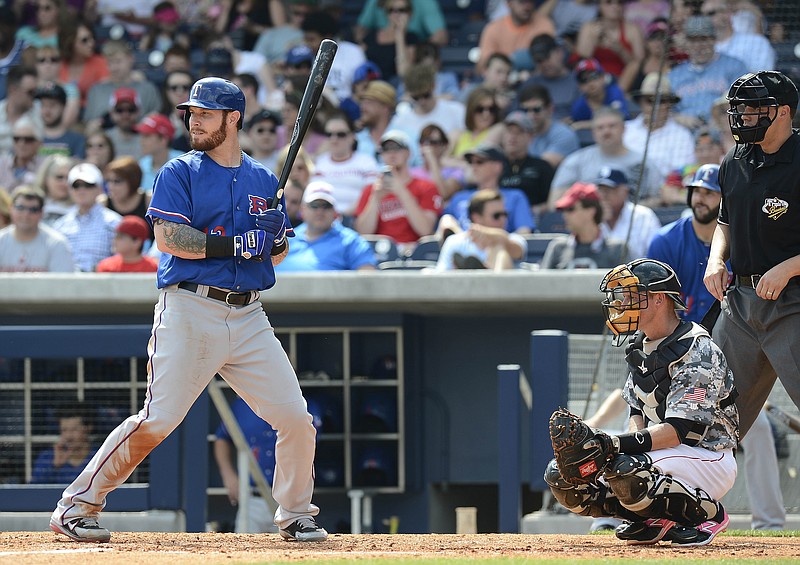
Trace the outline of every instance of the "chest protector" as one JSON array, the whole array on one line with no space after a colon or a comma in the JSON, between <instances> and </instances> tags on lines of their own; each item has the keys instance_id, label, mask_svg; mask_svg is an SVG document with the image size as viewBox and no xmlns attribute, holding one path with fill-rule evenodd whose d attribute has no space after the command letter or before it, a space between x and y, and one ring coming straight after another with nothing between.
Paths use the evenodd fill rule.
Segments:
<instances>
[{"instance_id":1,"label":"chest protector","mask_svg":"<svg viewBox=\"0 0 800 565\"><path fill-rule=\"evenodd\" d=\"M666 401L671 385L670 366L687 355L696 337L707 333L701 327L683 320L673 333L661 342L657 348L648 355L643 352L644 332L637 332L626 348L626 361L634 387L634 392L640 403L646 426L651 423L658 424L664 420L666 408Z\"/></svg>"}]
</instances>

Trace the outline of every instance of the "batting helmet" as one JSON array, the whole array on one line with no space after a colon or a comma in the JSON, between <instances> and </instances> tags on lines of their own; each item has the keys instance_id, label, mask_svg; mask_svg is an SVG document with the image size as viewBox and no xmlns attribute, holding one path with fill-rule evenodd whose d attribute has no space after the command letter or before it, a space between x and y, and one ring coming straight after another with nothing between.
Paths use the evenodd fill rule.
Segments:
<instances>
[{"instance_id":1,"label":"batting helmet","mask_svg":"<svg viewBox=\"0 0 800 565\"><path fill-rule=\"evenodd\" d=\"M622 344L625 336L633 334L638 330L640 311L648 307L648 293L665 293L674 301L676 310L686 310L687 307L681 296L681 285L673 269L665 263L653 259L641 258L616 267L605 276L600 286L600 291L606 293L606 299L602 302L607 324L614 334L613 345L618 346Z\"/></svg>"},{"instance_id":2,"label":"batting helmet","mask_svg":"<svg viewBox=\"0 0 800 565\"><path fill-rule=\"evenodd\" d=\"M719 181L719 165L713 164L704 164L697 169L689 183L686 186L688 190L687 199L687 204L690 208L693 189L699 187L715 192L721 192Z\"/></svg>"},{"instance_id":3,"label":"batting helmet","mask_svg":"<svg viewBox=\"0 0 800 565\"><path fill-rule=\"evenodd\" d=\"M784 105L789 105L793 113L798 107L798 93L796 85L785 75L778 71L760 71L743 75L732 84L726 97L730 106L728 113L729 123L733 137L737 144L757 143L763 140L767 130L775 119L769 116L769 108ZM758 118L755 125L746 125L743 119L744 115L754 115Z\"/></svg>"},{"instance_id":4,"label":"batting helmet","mask_svg":"<svg viewBox=\"0 0 800 565\"><path fill-rule=\"evenodd\" d=\"M195 82L191 89L189 100L176 106L177 109L186 111L184 115L184 123L188 131L190 114L187 110L191 107L218 110L234 110L241 114L237 125L238 129L242 129L245 109L245 96L239 87L230 81L219 77L206 77Z\"/></svg>"}]
</instances>

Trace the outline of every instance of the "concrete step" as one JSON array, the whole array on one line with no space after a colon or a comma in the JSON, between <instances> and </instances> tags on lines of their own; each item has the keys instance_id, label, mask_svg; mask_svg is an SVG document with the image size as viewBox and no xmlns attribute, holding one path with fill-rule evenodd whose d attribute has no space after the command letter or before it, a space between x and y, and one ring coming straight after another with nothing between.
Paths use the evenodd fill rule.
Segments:
<instances>
[{"instance_id":1,"label":"concrete step","mask_svg":"<svg viewBox=\"0 0 800 565\"><path fill-rule=\"evenodd\" d=\"M138 532L186 532L185 517L182 511L173 511L153 510L142 512L103 512L100 518L101 525L111 531ZM46 512L1 512L0 517L0 531L49 531L49 521L52 513Z\"/></svg>"}]
</instances>

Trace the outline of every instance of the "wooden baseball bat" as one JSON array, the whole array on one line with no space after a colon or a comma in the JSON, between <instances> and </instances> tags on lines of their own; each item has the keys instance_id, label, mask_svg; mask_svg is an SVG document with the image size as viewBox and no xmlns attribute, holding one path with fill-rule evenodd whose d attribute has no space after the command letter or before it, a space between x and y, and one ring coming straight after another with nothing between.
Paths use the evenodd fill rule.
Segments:
<instances>
[{"instance_id":1,"label":"wooden baseball bat","mask_svg":"<svg viewBox=\"0 0 800 565\"><path fill-rule=\"evenodd\" d=\"M800 434L800 417L786 412L769 402L765 402L764 408L779 421L795 432Z\"/></svg>"},{"instance_id":2,"label":"wooden baseball bat","mask_svg":"<svg viewBox=\"0 0 800 565\"><path fill-rule=\"evenodd\" d=\"M328 39L323 39L312 66L309 78L300 105L290 141L286 159L280 174L275 200L272 205L278 209L287 182L304 137L311 123L333 62L338 46L335 41Z\"/></svg>"}]
</instances>

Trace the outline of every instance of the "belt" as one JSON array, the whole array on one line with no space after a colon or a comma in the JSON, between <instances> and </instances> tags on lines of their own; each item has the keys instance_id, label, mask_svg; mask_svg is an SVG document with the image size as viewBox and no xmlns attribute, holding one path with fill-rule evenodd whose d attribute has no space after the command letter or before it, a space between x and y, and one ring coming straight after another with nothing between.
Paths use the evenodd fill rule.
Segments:
<instances>
[{"instance_id":1,"label":"belt","mask_svg":"<svg viewBox=\"0 0 800 565\"><path fill-rule=\"evenodd\" d=\"M744 276L742 275L736 275L737 286L741 286L753 288L757 288L756 287L762 275L758 274Z\"/></svg>"},{"instance_id":2,"label":"belt","mask_svg":"<svg viewBox=\"0 0 800 565\"><path fill-rule=\"evenodd\" d=\"M255 301L258 296L258 292L247 292L241 293L224 291L213 287L208 287L207 297L224 303L230 306L245 306ZM181 289L189 291L197 294L200 286L199 284L188 282L182 282L176 286Z\"/></svg>"}]
</instances>

